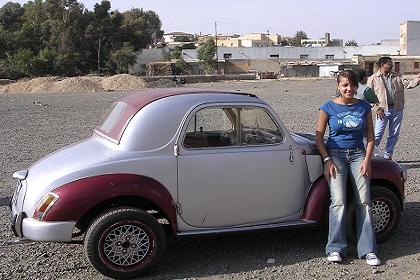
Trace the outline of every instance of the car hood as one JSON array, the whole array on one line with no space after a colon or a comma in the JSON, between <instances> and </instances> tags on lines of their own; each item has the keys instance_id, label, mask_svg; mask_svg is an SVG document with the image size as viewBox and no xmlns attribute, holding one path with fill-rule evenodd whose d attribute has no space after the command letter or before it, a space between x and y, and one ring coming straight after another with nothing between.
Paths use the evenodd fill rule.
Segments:
<instances>
[{"instance_id":1,"label":"car hood","mask_svg":"<svg viewBox=\"0 0 420 280\"><path fill-rule=\"evenodd\" d=\"M292 133L291 135L293 139L296 143L300 149L306 150L306 154L319 154L315 141L315 136L314 134L304 133Z\"/></svg>"}]
</instances>

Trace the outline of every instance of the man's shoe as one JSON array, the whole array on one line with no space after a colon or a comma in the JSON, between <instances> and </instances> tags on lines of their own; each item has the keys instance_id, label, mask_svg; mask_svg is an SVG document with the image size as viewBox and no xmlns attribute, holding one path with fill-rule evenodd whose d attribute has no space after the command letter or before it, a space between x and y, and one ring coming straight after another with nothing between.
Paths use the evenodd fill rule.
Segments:
<instances>
[{"instance_id":1,"label":"man's shoe","mask_svg":"<svg viewBox=\"0 0 420 280\"><path fill-rule=\"evenodd\" d=\"M342 260L341 254L338 252L329 252L327 255L327 260L331 262L341 262Z\"/></svg>"},{"instance_id":2,"label":"man's shoe","mask_svg":"<svg viewBox=\"0 0 420 280\"><path fill-rule=\"evenodd\" d=\"M377 257L375 253L368 253L365 258L366 258L366 263L369 265L373 266L377 266L381 264L381 262L379 258Z\"/></svg>"}]
</instances>

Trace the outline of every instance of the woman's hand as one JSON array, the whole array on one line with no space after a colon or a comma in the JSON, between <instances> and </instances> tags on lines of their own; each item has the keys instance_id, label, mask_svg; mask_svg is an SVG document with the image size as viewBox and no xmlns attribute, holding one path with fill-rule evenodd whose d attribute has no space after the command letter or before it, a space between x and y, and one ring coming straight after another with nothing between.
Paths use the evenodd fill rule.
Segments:
<instances>
[{"instance_id":1,"label":"woman's hand","mask_svg":"<svg viewBox=\"0 0 420 280\"><path fill-rule=\"evenodd\" d=\"M360 172L362 176L369 177L371 173L371 165L370 160L366 160L366 158L362 163L360 167Z\"/></svg>"},{"instance_id":2,"label":"woman's hand","mask_svg":"<svg viewBox=\"0 0 420 280\"><path fill-rule=\"evenodd\" d=\"M332 160L333 159L330 159L325 163L324 168L324 175L327 181L331 181L330 180L331 177L335 178L337 173L339 173L339 171L337 167Z\"/></svg>"}]
</instances>

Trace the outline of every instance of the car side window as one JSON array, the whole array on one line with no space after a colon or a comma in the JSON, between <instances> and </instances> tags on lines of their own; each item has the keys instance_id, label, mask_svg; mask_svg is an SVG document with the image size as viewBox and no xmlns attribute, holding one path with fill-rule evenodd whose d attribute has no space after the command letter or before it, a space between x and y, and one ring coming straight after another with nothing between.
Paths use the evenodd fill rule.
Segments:
<instances>
[{"instance_id":1,"label":"car side window","mask_svg":"<svg viewBox=\"0 0 420 280\"><path fill-rule=\"evenodd\" d=\"M189 121L183 143L184 147L189 148L197 148L220 147L237 145L237 132L235 123L237 118L237 109L231 108L213 108L205 108L198 111L194 115Z\"/></svg>"},{"instance_id":2,"label":"car side window","mask_svg":"<svg viewBox=\"0 0 420 280\"><path fill-rule=\"evenodd\" d=\"M281 131L276 124L272 119L268 112L261 108L240 108L240 133L241 145L255 145L274 144L281 143L284 137Z\"/></svg>"}]
</instances>

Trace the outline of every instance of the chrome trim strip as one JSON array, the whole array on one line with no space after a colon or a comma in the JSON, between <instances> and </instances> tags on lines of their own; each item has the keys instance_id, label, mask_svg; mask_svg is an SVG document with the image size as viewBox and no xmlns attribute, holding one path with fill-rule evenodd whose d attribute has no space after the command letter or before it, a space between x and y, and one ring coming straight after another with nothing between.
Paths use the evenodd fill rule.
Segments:
<instances>
[{"instance_id":1,"label":"chrome trim strip","mask_svg":"<svg viewBox=\"0 0 420 280\"><path fill-rule=\"evenodd\" d=\"M176 235L180 236L197 235L214 234L222 233L239 232L252 231L256 230L267 229L273 229L287 227L294 227L307 226L316 225L317 223L313 221L292 221L294 222L289 222L270 224L263 224L251 226L234 227L216 228L200 229L196 230L192 230L181 232Z\"/></svg>"},{"instance_id":2,"label":"chrome trim strip","mask_svg":"<svg viewBox=\"0 0 420 280\"><path fill-rule=\"evenodd\" d=\"M94 133L95 133L101 137L113 143L118 145L119 143L119 141L112 138L99 131L98 129L94 129Z\"/></svg>"}]
</instances>

